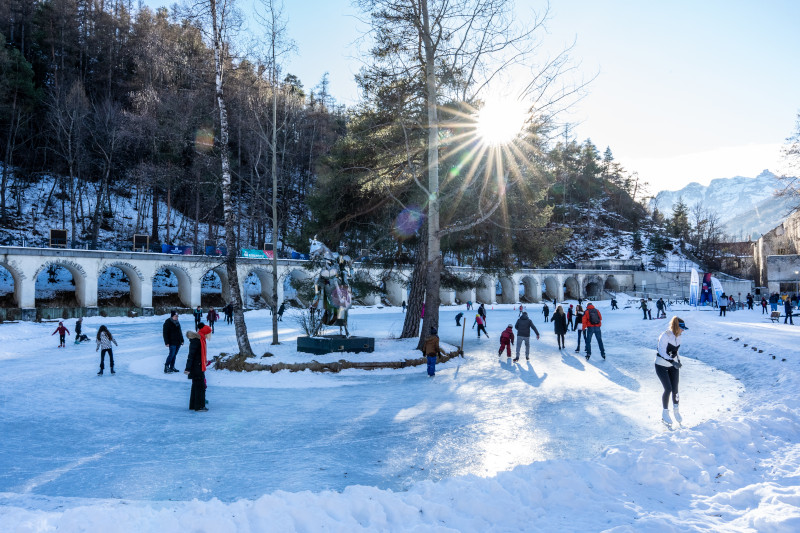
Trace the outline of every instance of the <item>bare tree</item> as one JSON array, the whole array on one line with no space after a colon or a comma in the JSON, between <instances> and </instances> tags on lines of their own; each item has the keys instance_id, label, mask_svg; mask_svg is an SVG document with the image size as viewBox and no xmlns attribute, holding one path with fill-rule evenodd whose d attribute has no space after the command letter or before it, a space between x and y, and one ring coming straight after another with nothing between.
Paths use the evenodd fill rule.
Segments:
<instances>
[{"instance_id":1,"label":"bare tree","mask_svg":"<svg viewBox=\"0 0 800 533\"><path fill-rule=\"evenodd\" d=\"M211 36L213 48L215 69L215 93L219 114L220 137L219 142L222 178L221 183L223 202L225 237L227 249L226 268L229 283L230 299L234 309L234 324L240 355L251 356L253 352L250 345L243 313L243 304L237 268L238 246L236 235L236 214L232 198L232 182L229 151L229 128L225 95L225 69L228 64L229 33L233 22L234 0L207 0L198 6L205 8L210 19L212 32Z\"/></svg>"},{"instance_id":2,"label":"bare tree","mask_svg":"<svg viewBox=\"0 0 800 533\"><path fill-rule=\"evenodd\" d=\"M416 182L427 198L427 230L425 310L420 346L431 327L438 327L442 263L441 238L447 234L472 228L489 218L502 203L508 175L498 168L489 168L485 175L493 174L494 184L483 183L476 205L471 206L472 216L450 222L447 227L441 227L440 152L440 128L442 124L442 104L446 102L460 102L474 107L480 104L479 99L488 86L512 65L518 65L537 49L533 34L542 27L544 17L538 17L524 29L514 22L515 13L513 0L359 0L358 5L371 16L372 32L378 45L371 49L377 75L386 85L413 78L418 83L424 110L423 126L427 129L425 152L427 183ZM558 55L531 74L528 84L521 90L523 98L531 102L532 113L534 101L554 92L553 87L567 67L565 52ZM554 112L567 104L568 96L575 93L576 88L564 88L548 101L536 102L535 113Z\"/></svg>"},{"instance_id":3,"label":"bare tree","mask_svg":"<svg viewBox=\"0 0 800 533\"><path fill-rule=\"evenodd\" d=\"M272 244L273 248L272 291L273 306L281 305L278 301L278 243L279 237L278 200L279 196L278 175L278 99L281 88L278 78L280 70L279 58L293 48L293 44L286 36L286 23L283 17L283 3L272 0L262 0L263 11L259 13L258 17L264 28L267 38L266 63L270 84L272 113L270 119L271 135L269 135L269 143L271 158L272 197L271 201L272 219ZM279 345L278 330L278 315L276 310L272 315L272 345Z\"/></svg>"},{"instance_id":4,"label":"bare tree","mask_svg":"<svg viewBox=\"0 0 800 533\"><path fill-rule=\"evenodd\" d=\"M76 206L77 188L76 182L83 160L85 149L85 138L87 134L87 126L86 121L90 110L90 106L81 83L76 81L70 88L68 92L63 92L56 88L48 101L48 120L50 130L53 134L54 144L54 150L64 162L67 168L69 181L67 189L70 202L71 238L76 239L77 225L76 219L78 211Z\"/></svg>"}]
</instances>

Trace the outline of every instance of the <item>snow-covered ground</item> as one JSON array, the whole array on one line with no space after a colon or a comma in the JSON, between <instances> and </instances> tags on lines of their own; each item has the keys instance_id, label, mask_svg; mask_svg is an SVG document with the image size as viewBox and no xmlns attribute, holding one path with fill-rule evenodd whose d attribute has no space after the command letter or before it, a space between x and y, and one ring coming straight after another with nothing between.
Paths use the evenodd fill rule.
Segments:
<instances>
[{"instance_id":1,"label":"snow-covered ground","mask_svg":"<svg viewBox=\"0 0 800 533\"><path fill-rule=\"evenodd\" d=\"M121 345L115 350L117 375L95 376L98 365L93 343L55 349L54 324L0 324L0 531L608 531L799 531L800 523L800 423L798 329L768 322L757 311L738 311L720 319L714 311L675 310L689 325L682 348L681 403L686 428L671 432L660 427L660 386L653 370L655 342L667 321L642 321L636 308L609 311L607 302L600 302L607 361L600 360L596 344L590 362L574 352L576 333L568 335L568 350L558 352L550 324L542 324L539 305L527 306L543 337L532 343L531 363L515 364L497 356L499 332L518 315L509 305L489 308L489 339L476 339L468 319L464 357L438 366L435 379L426 377L424 367L373 371L348 370L339 374L207 372L209 413L188 412L189 383L182 374L162 374L165 349L159 335L164 317L85 319L85 331L107 324ZM255 353L274 353L264 362L329 360L293 352L298 329L288 311L280 327L282 346L272 347L269 312L257 311L246 314ZM394 308L354 309L352 332L386 339L399 334L404 316ZM378 341L376 354L350 355L364 361L418 356L410 342ZM442 309L440 335L445 343L460 344L462 330L454 325L455 307ZM212 354L236 349L230 325L219 324L210 344ZM185 363L185 347L177 358Z\"/></svg>"}]
</instances>

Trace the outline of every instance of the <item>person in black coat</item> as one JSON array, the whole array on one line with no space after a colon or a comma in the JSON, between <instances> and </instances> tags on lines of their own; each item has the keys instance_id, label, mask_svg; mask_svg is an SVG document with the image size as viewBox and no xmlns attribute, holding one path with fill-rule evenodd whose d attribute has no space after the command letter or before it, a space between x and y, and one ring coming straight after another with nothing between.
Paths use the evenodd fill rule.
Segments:
<instances>
[{"instance_id":1,"label":"person in black coat","mask_svg":"<svg viewBox=\"0 0 800 533\"><path fill-rule=\"evenodd\" d=\"M184 343L181 325L180 325L177 311L172 311L171 316L164 323L162 332L164 341L169 350L167 359L165 360L164 373L180 372L175 367L176 357L179 349Z\"/></svg>"},{"instance_id":2,"label":"person in black coat","mask_svg":"<svg viewBox=\"0 0 800 533\"><path fill-rule=\"evenodd\" d=\"M554 314L551 320L554 326L554 333L556 334L559 347L559 349L565 348L565 335L568 331L567 326L567 317L563 310L562 306L558 305Z\"/></svg>"},{"instance_id":3,"label":"person in black coat","mask_svg":"<svg viewBox=\"0 0 800 533\"><path fill-rule=\"evenodd\" d=\"M784 306L785 316L784 325L788 322L793 325L793 307L791 299L787 296L786 300L784 302Z\"/></svg>"},{"instance_id":4,"label":"person in black coat","mask_svg":"<svg viewBox=\"0 0 800 533\"><path fill-rule=\"evenodd\" d=\"M192 382L189 406L189 410L200 411L209 411L205 406L205 375L202 369L202 356L200 336L193 331L187 331L186 336L189 340L189 350L184 374L185 373Z\"/></svg>"}]
</instances>

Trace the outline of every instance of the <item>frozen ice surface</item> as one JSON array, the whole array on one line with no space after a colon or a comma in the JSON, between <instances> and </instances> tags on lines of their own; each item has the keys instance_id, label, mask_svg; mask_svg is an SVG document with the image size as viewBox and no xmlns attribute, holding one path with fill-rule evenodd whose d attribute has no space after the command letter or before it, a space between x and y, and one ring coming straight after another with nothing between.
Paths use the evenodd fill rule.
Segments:
<instances>
[{"instance_id":1,"label":"frozen ice surface","mask_svg":"<svg viewBox=\"0 0 800 533\"><path fill-rule=\"evenodd\" d=\"M489 307L489 339L476 339L468 319L464 358L438 366L436 378L427 378L424 367L375 371L348 370L339 374L207 372L209 413L188 412L189 381L181 374L163 375L165 348L161 339L161 318L84 319L87 331L106 323L121 344L115 351L117 375L98 377L94 343L57 349L52 324L3 324L0 329L0 522L11 531L84 529L71 510L100 528L178 531L196 527L196 514L227 524L226 530L256 530L264 520L280 531L422 530L487 531L611 529L616 526L661 530L668 524L681 530L735 523L741 529L789 531L799 518L797 476L800 471L798 405L775 387L797 389L796 329L765 323L755 311L740 311L723 320L705 311L679 311L690 327L682 346L681 409L687 429L664 433L660 427L660 386L653 370L655 342L667 321L641 321L637 309L611 311L600 301L607 360L602 361L595 343L590 362L574 352L577 333L568 333L566 350L558 352L550 324L541 323L540 305L527 306L543 337L532 341L531 363L515 364L497 356L499 332L518 315L508 306ZM264 311L246 314L256 353L274 352L265 362L323 359L293 352L297 330L288 313L281 324L281 347L270 347L270 316ZM404 315L395 309L358 309L352 314L356 332L385 338L399 333ZM381 341L378 353L347 356L364 360L418 358L410 342ZM453 319L459 309L443 308L439 332L443 341L459 345L462 336ZM235 350L232 327L219 323L210 344L211 354ZM766 350L762 355L740 345L746 340ZM771 359L768 351L791 357L789 363ZM178 354L180 368L185 363L186 346ZM733 332L744 340L736 343L726 337Z\"/></svg>"}]
</instances>

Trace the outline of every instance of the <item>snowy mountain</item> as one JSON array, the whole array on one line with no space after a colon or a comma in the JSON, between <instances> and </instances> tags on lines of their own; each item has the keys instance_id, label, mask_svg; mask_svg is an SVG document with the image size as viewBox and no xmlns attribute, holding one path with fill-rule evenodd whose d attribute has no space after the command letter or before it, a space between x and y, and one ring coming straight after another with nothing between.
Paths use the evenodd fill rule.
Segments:
<instances>
[{"instance_id":1,"label":"snowy mountain","mask_svg":"<svg viewBox=\"0 0 800 533\"><path fill-rule=\"evenodd\" d=\"M754 178L739 176L712 180L707 187L694 182L679 190L659 192L651 203L651 207L655 206L663 213L668 216L681 197L691 210L698 203L709 209L713 209L720 217L724 231L730 235L744 239L749 236L755 238L777 226L791 211L792 202L785 198L775 198L775 193L781 186L776 175L766 169Z\"/></svg>"}]
</instances>

